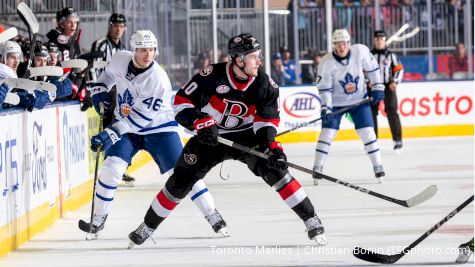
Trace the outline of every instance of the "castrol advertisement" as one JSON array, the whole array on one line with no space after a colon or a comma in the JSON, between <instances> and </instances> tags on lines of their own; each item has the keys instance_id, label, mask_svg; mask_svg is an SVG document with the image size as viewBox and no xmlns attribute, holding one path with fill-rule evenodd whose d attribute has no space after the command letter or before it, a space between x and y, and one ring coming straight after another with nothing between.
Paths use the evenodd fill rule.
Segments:
<instances>
[{"instance_id":1,"label":"castrol advertisement","mask_svg":"<svg viewBox=\"0 0 475 267\"><path fill-rule=\"evenodd\" d=\"M435 82L404 82L397 86L398 104L398 108L402 126L405 127L417 126L462 125L473 125L474 120L473 93L475 86L473 81L439 81ZM280 88L280 113L281 119L279 131L283 131L295 127L299 125L320 118L320 113L321 99L315 86L296 86L294 87L284 87ZM378 122L380 128L388 128L389 126L384 108L384 103L380 103L379 109ZM354 125L350 116L343 116L339 129L353 129ZM321 121L318 121L295 131L317 131L321 129Z\"/></svg>"}]
</instances>

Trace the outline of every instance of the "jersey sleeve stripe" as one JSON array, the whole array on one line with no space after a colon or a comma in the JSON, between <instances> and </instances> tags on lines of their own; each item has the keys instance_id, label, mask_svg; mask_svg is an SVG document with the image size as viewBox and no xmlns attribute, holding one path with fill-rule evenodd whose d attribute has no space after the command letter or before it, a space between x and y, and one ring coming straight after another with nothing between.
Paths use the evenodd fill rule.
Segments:
<instances>
[{"instance_id":1,"label":"jersey sleeve stripe","mask_svg":"<svg viewBox=\"0 0 475 267\"><path fill-rule=\"evenodd\" d=\"M149 118L144 115L138 111L136 109L132 108L132 111L136 113L138 115L143 119L148 121L152 121L153 120Z\"/></svg>"},{"instance_id":2,"label":"jersey sleeve stripe","mask_svg":"<svg viewBox=\"0 0 475 267\"><path fill-rule=\"evenodd\" d=\"M276 127L279 126L280 120L280 118L272 118L266 119L261 117L256 114L255 117L254 122L262 122L271 123L275 125Z\"/></svg>"},{"instance_id":3,"label":"jersey sleeve stripe","mask_svg":"<svg viewBox=\"0 0 475 267\"><path fill-rule=\"evenodd\" d=\"M132 124L133 125L138 128L141 129L144 127L140 125L134 121L131 117L132 116L127 116L127 118Z\"/></svg>"},{"instance_id":4,"label":"jersey sleeve stripe","mask_svg":"<svg viewBox=\"0 0 475 267\"><path fill-rule=\"evenodd\" d=\"M379 70L379 67L375 68L376 69L365 71L368 73L373 72Z\"/></svg>"},{"instance_id":5,"label":"jersey sleeve stripe","mask_svg":"<svg viewBox=\"0 0 475 267\"><path fill-rule=\"evenodd\" d=\"M178 126L178 123L175 121L171 121L157 126L147 128L143 128L138 132L143 132L157 129L167 127Z\"/></svg>"}]
</instances>

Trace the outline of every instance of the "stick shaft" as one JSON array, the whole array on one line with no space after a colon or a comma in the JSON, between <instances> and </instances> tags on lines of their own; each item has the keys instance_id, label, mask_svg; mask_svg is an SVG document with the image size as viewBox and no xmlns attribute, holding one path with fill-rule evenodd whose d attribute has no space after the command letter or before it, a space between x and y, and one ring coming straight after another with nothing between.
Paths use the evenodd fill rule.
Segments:
<instances>
[{"instance_id":1,"label":"stick shaft","mask_svg":"<svg viewBox=\"0 0 475 267\"><path fill-rule=\"evenodd\" d=\"M369 103L370 101L370 99L366 99L362 101L350 106L345 107L337 111L332 113L332 115L335 115L346 112L350 110L363 104ZM312 123L314 123L322 119L321 117L311 121L300 124L290 129L289 129L277 134L276 136L280 136L286 134L295 130L306 126Z\"/></svg>"}]
</instances>

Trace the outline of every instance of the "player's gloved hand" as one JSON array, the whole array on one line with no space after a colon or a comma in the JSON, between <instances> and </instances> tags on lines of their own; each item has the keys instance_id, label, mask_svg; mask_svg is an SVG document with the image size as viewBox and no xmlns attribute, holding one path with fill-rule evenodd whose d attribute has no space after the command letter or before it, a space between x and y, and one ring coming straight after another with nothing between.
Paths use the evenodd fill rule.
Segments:
<instances>
[{"instance_id":1,"label":"player's gloved hand","mask_svg":"<svg viewBox=\"0 0 475 267\"><path fill-rule=\"evenodd\" d=\"M62 82L57 79L52 81L51 83L55 85L57 89L56 92L56 98L60 98L68 96L72 94L72 81L68 78L63 81Z\"/></svg>"},{"instance_id":2,"label":"player's gloved hand","mask_svg":"<svg viewBox=\"0 0 475 267\"><path fill-rule=\"evenodd\" d=\"M215 146L219 144L218 140L219 132L217 126L216 128L216 123L212 117L208 117L206 118L198 119L198 120L194 122L194 127L198 132L197 138L199 143L211 146Z\"/></svg>"},{"instance_id":3,"label":"player's gloved hand","mask_svg":"<svg viewBox=\"0 0 475 267\"><path fill-rule=\"evenodd\" d=\"M33 108L41 109L50 101L50 97L48 93L48 92L43 91L39 90L34 90L35 96L35 100L33 106L28 107L28 111L32 111Z\"/></svg>"},{"instance_id":4,"label":"player's gloved hand","mask_svg":"<svg viewBox=\"0 0 475 267\"><path fill-rule=\"evenodd\" d=\"M282 170L286 170L288 167L286 154L283 151L282 145L278 142L274 141L269 145L270 153L268 160L268 164L270 168L271 168Z\"/></svg>"},{"instance_id":5,"label":"player's gloved hand","mask_svg":"<svg viewBox=\"0 0 475 267\"><path fill-rule=\"evenodd\" d=\"M385 95L383 90L372 90L371 93L371 100L372 98L371 104L374 105L378 105L380 101L384 100Z\"/></svg>"},{"instance_id":6,"label":"player's gloved hand","mask_svg":"<svg viewBox=\"0 0 475 267\"><path fill-rule=\"evenodd\" d=\"M331 108L326 107L322 107L321 110L321 114L322 122L326 124L327 123L331 122L333 119L333 115L331 111Z\"/></svg>"},{"instance_id":7,"label":"player's gloved hand","mask_svg":"<svg viewBox=\"0 0 475 267\"><path fill-rule=\"evenodd\" d=\"M90 93L92 98L92 103L97 113L101 112L100 111L100 104L103 103L104 107L104 112L105 112L111 107L112 99L111 95L110 95L106 86L104 83L89 83L85 86Z\"/></svg>"},{"instance_id":8,"label":"player's gloved hand","mask_svg":"<svg viewBox=\"0 0 475 267\"><path fill-rule=\"evenodd\" d=\"M91 150L95 152L100 148L104 151L106 151L111 148L112 144L113 145L121 139L121 135L113 126L109 126L101 132L99 134L92 137L91 140Z\"/></svg>"},{"instance_id":9,"label":"player's gloved hand","mask_svg":"<svg viewBox=\"0 0 475 267\"><path fill-rule=\"evenodd\" d=\"M6 83L4 83L0 85L0 110L3 108L1 107L4 101L9 90L9 88Z\"/></svg>"},{"instance_id":10,"label":"player's gloved hand","mask_svg":"<svg viewBox=\"0 0 475 267\"><path fill-rule=\"evenodd\" d=\"M32 109L35 102L35 97L31 94L25 91L18 91L17 93L18 97L19 95L20 101L18 105L19 107L23 107L28 110Z\"/></svg>"}]
</instances>

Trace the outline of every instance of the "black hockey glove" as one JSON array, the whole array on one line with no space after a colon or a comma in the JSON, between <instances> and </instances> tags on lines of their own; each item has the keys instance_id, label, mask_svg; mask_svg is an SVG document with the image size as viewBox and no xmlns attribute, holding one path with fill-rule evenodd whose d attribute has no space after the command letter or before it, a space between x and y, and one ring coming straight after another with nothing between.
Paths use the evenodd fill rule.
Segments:
<instances>
[{"instance_id":1,"label":"black hockey glove","mask_svg":"<svg viewBox=\"0 0 475 267\"><path fill-rule=\"evenodd\" d=\"M269 146L270 150L270 154L268 160L268 164L270 168L278 169L280 170L284 170L288 169L287 158L280 143L273 141Z\"/></svg>"},{"instance_id":2,"label":"black hockey glove","mask_svg":"<svg viewBox=\"0 0 475 267\"><path fill-rule=\"evenodd\" d=\"M214 119L211 117L206 117L208 118L199 119L194 123L194 127L198 132L197 138L199 143L211 146L215 146L219 144L218 140L219 132L217 127L216 127Z\"/></svg>"}]
</instances>

